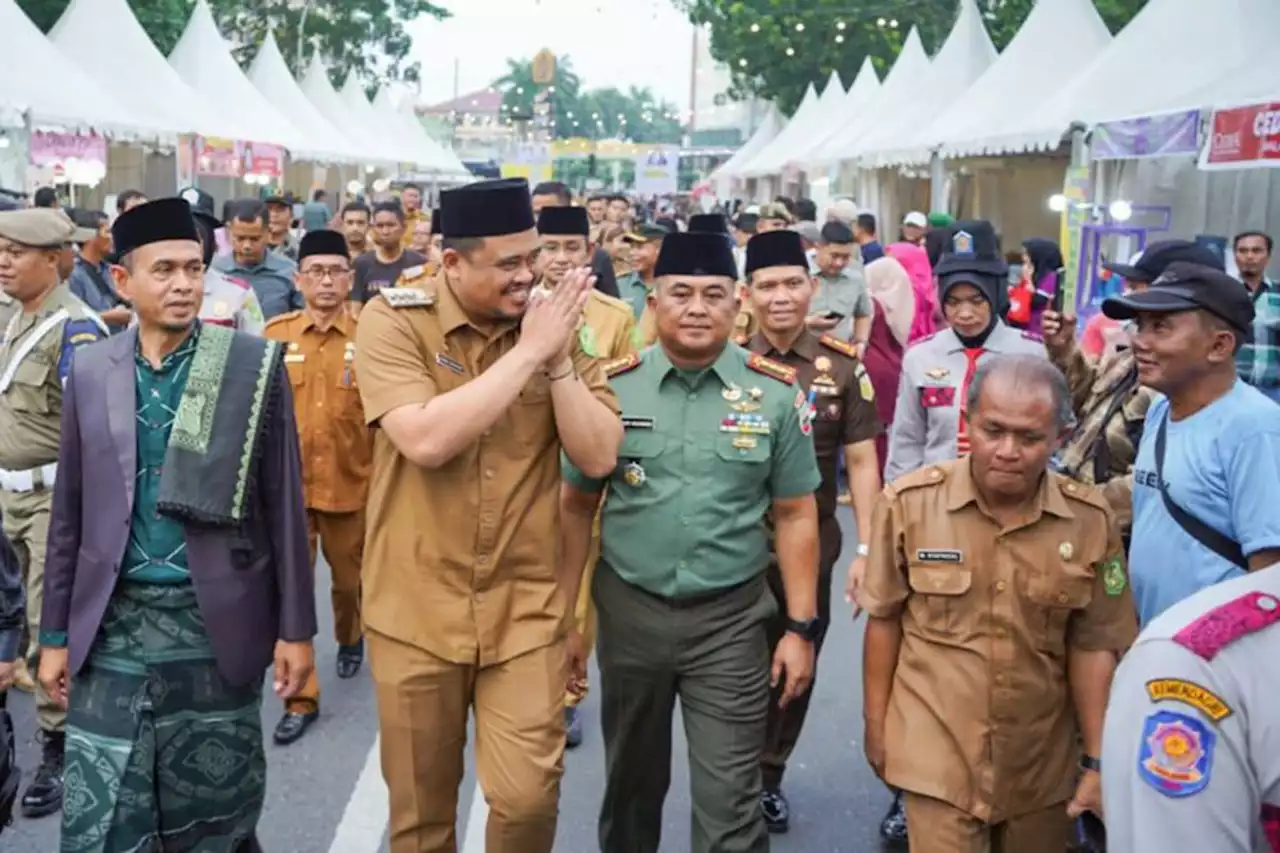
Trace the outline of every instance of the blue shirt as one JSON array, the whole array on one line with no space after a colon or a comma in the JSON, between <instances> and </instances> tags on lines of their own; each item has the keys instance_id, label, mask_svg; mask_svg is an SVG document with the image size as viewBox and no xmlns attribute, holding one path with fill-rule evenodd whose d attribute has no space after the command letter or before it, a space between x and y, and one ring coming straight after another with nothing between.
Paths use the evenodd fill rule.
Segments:
<instances>
[{"instance_id":1,"label":"blue shirt","mask_svg":"<svg viewBox=\"0 0 1280 853\"><path fill-rule=\"evenodd\" d=\"M301 296L296 288L294 278L298 266L293 261L277 252L268 250L259 264L251 267L243 266L237 263L232 253L226 253L215 258L211 266L217 271L247 281L255 292L265 319L269 320L278 315L303 308Z\"/></svg>"},{"instance_id":2,"label":"blue shirt","mask_svg":"<svg viewBox=\"0 0 1280 853\"><path fill-rule=\"evenodd\" d=\"M864 266L885 257L885 253L883 247L879 241L873 240L861 246L860 253Z\"/></svg>"},{"instance_id":3,"label":"blue shirt","mask_svg":"<svg viewBox=\"0 0 1280 853\"><path fill-rule=\"evenodd\" d=\"M1227 394L1188 418L1168 421L1163 475L1170 498L1187 512L1240 544L1245 556L1280 545L1280 407L1245 382L1237 381ZM1167 398L1158 397L1148 411L1134 471L1133 522L1129 567L1132 586L1141 624L1147 624L1171 606L1202 589L1245 573L1187 534L1166 510L1156 480L1155 441L1160 424L1170 409Z\"/></svg>"},{"instance_id":4,"label":"blue shirt","mask_svg":"<svg viewBox=\"0 0 1280 853\"><path fill-rule=\"evenodd\" d=\"M1280 403L1280 286L1265 277L1253 295L1255 314L1252 339L1243 346L1237 356L1238 376L1275 401Z\"/></svg>"}]
</instances>

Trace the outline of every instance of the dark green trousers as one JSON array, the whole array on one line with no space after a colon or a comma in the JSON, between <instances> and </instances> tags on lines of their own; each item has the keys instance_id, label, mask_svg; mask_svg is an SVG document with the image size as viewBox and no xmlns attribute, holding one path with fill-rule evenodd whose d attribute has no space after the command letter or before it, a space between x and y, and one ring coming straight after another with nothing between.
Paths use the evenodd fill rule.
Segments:
<instances>
[{"instance_id":1,"label":"dark green trousers","mask_svg":"<svg viewBox=\"0 0 1280 853\"><path fill-rule=\"evenodd\" d=\"M765 742L770 660L764 625L776 608L763 576L698 603L669 602L623 582L603 560L595 573L593 592L599 619L597 650L600 671L607 780L599 824L601 853L658 853L663 803L670 784L673 716L676 698L680 700L689 755L692 810L692 853L768 853L769 841L760 806L762 754Z\"/></svg>"}]
</instances>

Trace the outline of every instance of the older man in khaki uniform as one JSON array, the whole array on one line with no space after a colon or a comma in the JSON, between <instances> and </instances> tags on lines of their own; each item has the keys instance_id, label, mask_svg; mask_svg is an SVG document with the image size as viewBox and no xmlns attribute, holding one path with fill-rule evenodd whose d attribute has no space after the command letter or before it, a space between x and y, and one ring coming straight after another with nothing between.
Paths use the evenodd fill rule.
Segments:
<instances>
[{"instance_id":1,"label":"older man in khaki uniform","mask_svg":"<svg viewBox=\"0 0 1280 853\"><path fill-rule=\"evenodd\" d=\"M58 264L63 245L71 239L75 227L62 212L43 208L0 213L0 286L13 301L0 344L0 510L3 514L3 529L19 557L27 589L28 658L36 657L43 592L45 554L61 430L62 387L75 349L108 337L103 322L60 281ZM65 713L41 687L37 687L39 725L44 739L42 764L22 797L21 809L25 816L42 816L56 811L61 805Z\"/></svg>"},{"instance_id":2,"label":"older man in khaki uniform","mask_svg":"<svg viewBox=\"0 0 1280 853\"><path fill-rule=\"evenodd\" d=\"M622 433L617 404L598 365L580 346L578 331L591 278L576 270L548 294L533 288L539 244L525 180L483 181L443 193L444 271L425 288L387 288L361 312L356 359L366 420L376 426L364 569L364 611L370 663L378 697L383 771L390 793L391 853L453 853L458 785L463 775L469 713L474 710L478 777L491 811L484 842L489 853L549 853L554 843L564 746L565 630L569 599L559 559L560 453L599 476L614 469Z\"/></svg>"}]
</instances>

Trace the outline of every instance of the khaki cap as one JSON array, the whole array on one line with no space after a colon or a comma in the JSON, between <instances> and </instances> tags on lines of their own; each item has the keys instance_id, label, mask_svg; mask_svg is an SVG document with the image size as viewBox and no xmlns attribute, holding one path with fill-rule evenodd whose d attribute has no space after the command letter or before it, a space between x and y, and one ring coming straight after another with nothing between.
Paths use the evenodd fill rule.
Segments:
<instances>
[{"instance_id":1,"label":"khaki cap","mask_svg":"<svg viewBox=\"0 0 1280 853\"><path fill-rule=\"evenodd\" d=\"M67 215L61 211L45 208L32 208L16 211L8 211L0 212L0 237L33 248L61 248L75 238L78 229Z\"/></svg>"}]
</instances>

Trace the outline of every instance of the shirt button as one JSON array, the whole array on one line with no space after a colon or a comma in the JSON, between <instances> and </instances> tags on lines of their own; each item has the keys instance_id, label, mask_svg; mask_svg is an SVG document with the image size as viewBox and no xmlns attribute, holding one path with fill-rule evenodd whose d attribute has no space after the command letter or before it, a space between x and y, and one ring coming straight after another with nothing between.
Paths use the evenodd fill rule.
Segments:
<instances>
[{"instance_id":1,"label":"shirt button","mask_svg":"<svg viewBox=\"0 0 1280 853\"><path fill-rule=\"evenodd\" d=\"M492 433L492 429L487 429L483 431L482 436L486 438L491 437Z\"/></svg>"},{"instance_id":2,"label":"shirt button","mask_svg":"<svg viewBox=\"0 0 1280 853\"><path fill-rule=\"evenodd\" d=\"M697 394L695 393L689 393L687 399L692 401L697 399Z\"/></svg>"},{"instance_id":3,"label":"shirt button","mask_svg":"<svg viewBox=\"0 0 1280 853\"><path fill-rule=\"evenodd\" d=\"M482 554L477 556L477 563L484 565L488 563L488 555Z\"/></svg>"},{"instance_id":4,"label":"shirt button","mask_svg":"<svg viewBox=\"0 0 1280 853\"><path fill-rule=\"evenodd\" d=\"M487 479L493 479L494 475L494 471L491 469L486 469L484 472L484 477Z\"/></svg>"},{"instance_id":5,"label":"shirt button","mask_svg":"<svg viewBox=\"0 0 1280 853\"><path fill-rule=\"evenodd\" d=\"M1005 591L1006 587L1006 582L1002 580L996 583L995 588L997 592L1001 592Z\"/></svg>"},{"instance_id":6,"label":"shirt button","mask_svg":"<svg viewBox=\"0 0 1280 853\"><path fill-rule=\"evenodd\" d=\"M1068 595L1064 592L1059 594L1057 598L1058 602L1062 604L1066 604L1068 600Z\"/></svg>"}]
</instances>

